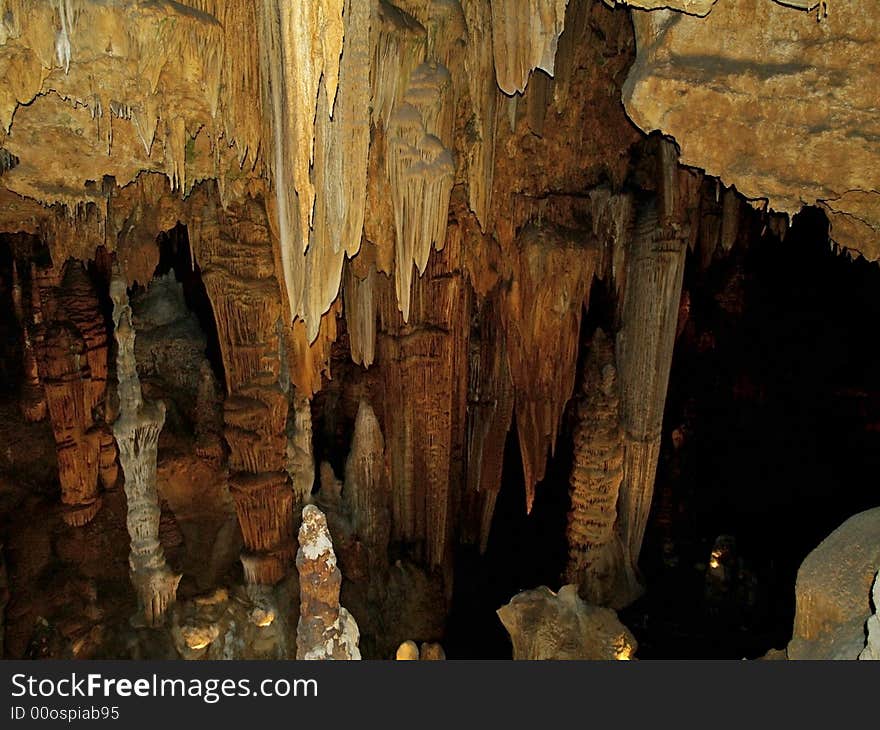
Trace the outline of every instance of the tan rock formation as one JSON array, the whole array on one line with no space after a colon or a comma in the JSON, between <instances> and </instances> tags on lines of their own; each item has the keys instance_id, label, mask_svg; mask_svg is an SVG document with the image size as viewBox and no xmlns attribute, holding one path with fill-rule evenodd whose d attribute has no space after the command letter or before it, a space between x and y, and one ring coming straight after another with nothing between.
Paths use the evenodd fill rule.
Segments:
<instances>
[{"instance_id":1,"label":"tan rock formation","mask_svg":"<svg viewBox=\"0 0 880 730\"><path fill-rule=\"evenodd\" d=\"M854 515L844 522L805 558L798 572L796 587L796 608L793 636L787 650L789 659L855 659L865 649L865 626L874 611L871 605L871 588L880 565L880 507Z\"/></svg>"},{"instance_id":2,"label":"tan rock formation","mask_svg":"<svg viewBox=\"0 0 880 730\"><path fill-rule=\"evenodd\" d=\"M592 240L576 241L567 231L531 226L526 228L517 240L512 279L502 304L509 366L515 394L515 412L526 486L526 509L531 511L536 483L543 479L548 455L555 445L563 410L573 392L581 316L597 262L597 248ZM554 288L543 287L541 281L555 281Z\"/></svg>"},{"instance_id":3,"label":"tan rock formation","mask_svg":"<svg viewBox=\"0 0 880 730\"><path fill-rule=\"evenodd\" d=\"M107 386L107 350L106 331L95 293L80 264L72 261L59 272L51 270L32 276L32 286L37 290L40 302L35 349L39 378L42 382L57 449L64 518L68 524L80 526L90 521L100 508L99 477L106 486L115 484L115 447L104 423L95 419L101 410Z\"/></svg>"},{"instance_id":4,"label":"tan rock formation","mask_svg":"<svg viewBox=\"0 0 880 730\"><path fill-rule=\"evenodd\" d=\"M591 606L578 597L576 585L565 585L556 594L544 586L517 594L508 604L497 610L498 616L510 635L513 646L513 660L632 660L637 647L636 640L611 609Z\"/></svg>"},{"instance_id":5,"label":"tan rock formation","mask_svg":"<svg viewBox=\"0 0 880 730\"><path fill-rule=\"evenodd\" d=\"M339 603L341 576L324 514L315 505L308 505L303 509L296 563L300 578L300 616L297 628L297 660L356 660L361 658L358 646L359 630L354 618Z\"/></svg>"},{"instance_id":6,"label":"tan rock formation","mask_svg":"<svg viewBox=\"0 0 880 730\"><path fill-rule=\"evenodd\" d=\"M165 406L162 401L148 402L143 399L135 361L135 338L125 281L117 273L110 286L114 306L113 315L117 345L117 373L120 408L113 429L120 450L120 460L125 478L125 492L127 500L127 524L131 542L129 561L131 578L137 594L140 614L148 626L162 626L168 608L174 603L181 576L173 573L166 564L163 548L159 538L160 512L156 482L158 440L165 418Z\"/></svg>"},{"instance_id":7,"label":"tan rock formation","mask_svg":"<svg viewBox=\"0 0 880 730\"><path fill-rule=\"evenodd\" d=\"M791 214L805 205L821 205L831 221L831 236L839 245L858 251L870 259L880 258L880 196L877 192L878 132L873 79L877 74L875 46L880 7L875 3L839 4L818 23L815 14L800 12L792 6L811 8L828 5L811 0L781 3L768 0L718 0L705 19L668 11L632 11L639 53L622 92L628 114L645 132L657 129L676 138L681 145L682 163L705 169L750 198L767 198L771 209Z\"/></svg>"},{"instance_id":8,"label":"tan rock formation","mask_svg":"<svg viewBox=\"0 0 880 730\"><path fill-rule=\"evenodd\" d=\"M628 565L629 601L641 592L638 582L638 559L650 509L659 454L663 413L675 339L689 233L686 210L697 190L689 173L679 170L674 158L675 148L667 141L661 141L658 151L658 170L659 190L657 200L643 204L637 212L627 257L620 329L616 341L616 359L619 373L620 415L624 436L624 474L618 501L619 528Z\"/></svg>"},{"instance_id":9,"label":"tan rock formation","mask_svg":"<svg viewBox=\"0 0 880 730\"><path fill-rule=\"evenodd\" d=\"M282 578L293 556L293 494L286 466L287 441L285 434L289 407L288 396L282 388L282 302L265 214L254 200L221 213L209 199L190 223L190 239L212 304L221 347L227 391L224 407L224 436L229 448L230 485L245 543L242 559L248 584L273 585Z\"/></svg>"},{"instance_id":10,"label":"tan rock formation","mask_svg":"<svg viewBox=\"0 0 880 730\"><path fill-rule=\"evenodd\" d=\"M500 89L508 95L523 92L532 69L540 69L553 76L555 57L558 40L563 30L568 0L515 0L511 2L491 0L492 12L493 42L496 75Z\"/></svg>"}]
</instances>

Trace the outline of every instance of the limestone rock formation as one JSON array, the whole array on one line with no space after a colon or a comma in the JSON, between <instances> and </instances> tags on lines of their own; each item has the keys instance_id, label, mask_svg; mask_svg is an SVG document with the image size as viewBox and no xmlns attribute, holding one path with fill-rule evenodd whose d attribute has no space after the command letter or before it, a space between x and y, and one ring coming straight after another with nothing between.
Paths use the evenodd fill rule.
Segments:
<instances>
[{"instance_id":1,"label":"limestone rock formation","mask_svg":"<svg viewBox=\"0 0 880 730\"><path fill-rule=\"evenodd\" d=\"M125 478L125 492L128 504L127 523L131 539L130 570L143 619L149 627L162 625L169 606L174 603L181 576L173 573L166 564L163 548L159 538L160 512L156 483L156 470L158 439L165 417L165 403L144 401L136 368L135 351L135 336L125 282L117 274L110 285L114 307L113 314L117 347L117 374L120 406L119 416L112 426L119 448L120 460Z\"/></svg>"},{"instance_id":2,"label":"limestone rock formation","mask_svg":"<svg viewBox=\"0 0 880 730\"><path fill-rule=\"evenodd\" d=\"M847 520L806 557L798 572L796 588L796 609L793 636L787 650L789 659L855 659L865 647L865 624L872 615L871 588L880 565L880 507L855 515Z\"/></svg>"},{"instance_id":3,"label":"limestone rock formation","mask_svg":"<svg viewBox=\"0 0 880 730\"><path fill-rule=\"evenodd\" d=\"M36 361L57 446L59 476L65 522L80 526L93 519L101 504L99 477L109 488L115 484L115 448L106 431L106 424L96 418L103 405L107 383L108 355L106 331L95 292L81 265L75 261L58 270L50 268L33 276L31 284L40 302L36 333Z\"/></svg>"},{"instance_id":4,"label":"limestone rock formation","mask_svg":"<svg viewBox=\"0 0 880 730\"><path fill-rule=\"evenodd\" d=\"M306 505L303 510L296 563L300 578L300 616L297 628L297 660L357 660L361 658L358 646L359 632L356 621L339 602L341 576L324 514L315 505Z\"/></svg>"},{"instance_id":5,"label":"limestone rock formation","mask_svg":"<svg viewBox=\"0 0 880 730\"><path fill-rule=\"evenodd\" d=\"M563 30L567 0L516 0L512 3L492 0L492 20L496 76L501 90L507 94L522 93L533 69L540 69L553 76L557 41Z\"/></svg>"},{"instance_id":6,"label":"limestone rock formation","mask_svg":"<svg viewBox=\"0 0 880 730\"><path fill-rule=\"evenodd\" d=\"M366 547L374 562L386 564L391 525L390 520L391 494L388 467L385 456L384 439L374 412L368 402L362 400L358 408L351 448L346 462L343 495L352 519L354 533Z\"/></svg>"},{"instance_id":7,"label":"limestone rock formation","mask_svg":"<svg viewBox=\"0 0 880 730\"><path fill-rule=\"evenodd\" d=\"M876 31L880 10L876 3L843 3L821 16L796 10L827 5L816 1L716 0L705 19L667 10L633 11L638 55L622 93L629 117L644 131L660 130L680 142L683 163L705 169L750 198L765 198L776 212L795 213L804 205L821 205L831 221L833 239L842 246L858 251L871 260L880 257L880 201L877 191L878 152L874 84L865 81L877 77ZM680 3L633 2L639 6L678 7ZM700 10L709 10L710 3L702 2Z\"/></svg>"},{"instance_id":8,"label":"limestone rock formation","mask_svg":"<svg viewBox=\"0 0 880 730\"><path fill-rule=\"evenodd\" d=\"M222 354L227 391L224 407L224 436L229 448L230 489L234 498L245 545L242 559L248 584L271 586L282 579L293 557L293 494L289 475L285 470L287 450L286 430L290 397L282 388L284 340L279 324L283 308L265 213L253 203L220 212L209 199L190 226L190 240L202 268L205 285L213 307Z\"/></svg>"},{"instance_id":9,"label":"limestone rock formation","mask_svg":"<svg viewBox=\"0 0 880 730\"><path fill-rule=\"evenodd\" d=\"M517 594L510 602L496 612L510 635L513 646L513 659L518 660L617 660L632 659L637 647L635 639L626 627L621 624L613 610L591 606L578 597L576 585L565 585L556 594L544 586Z\"/></svg>"},{"instance_id":10,"label":"limestone rock formation","mask_svg":"<svg viewBox=\"0 0 880 730\"><path fill-rule=\"evenodd\" d=\"M875 578L874 585L872 594L874 615L869 618L866 625L867 635L867 642L865 647L859 655L859 660L880 660L880 572Z\"/></svg>"},{"instance_id":11,"label":"limestone rock formation","mask_svg":"<svg viewBox=\"0 0 880 730\"><path fill-rule=\"evenodd\" d=\"M573 392L576 372L576 356L582 311L597 262L597 248L592 240L576 241L564 230L528 226L519 236L513 264L513 277L502 304L508 358L514 391L515 413L526 486L526 509L531 511L536 483L544 478L548 454L554 448L564 407ZM552 279L556 282L553 289L541 287L539 282ZM540 365L536 366L534 353L541 353Z\"/></svg>"},{"instance_id":12,"label":"limestone rock formation","mask_svg":"<svg viewBox=\"0 0 880 730\"><path fill-rule=\"evenodd\" d=\"M618 493L623 478L624 444L620 421L617 376L612 343L602 330L597 330L592 339L585 366L584 385L586 396L578 406L578 424L574 433L574 462L570 480L571 508L568 518L567 534L569 553L566 581L578 586L580 596L593 605L608 605L618 608L626 603L628 589L623 545L616 527Z\"/></svg>"}]
</instances>

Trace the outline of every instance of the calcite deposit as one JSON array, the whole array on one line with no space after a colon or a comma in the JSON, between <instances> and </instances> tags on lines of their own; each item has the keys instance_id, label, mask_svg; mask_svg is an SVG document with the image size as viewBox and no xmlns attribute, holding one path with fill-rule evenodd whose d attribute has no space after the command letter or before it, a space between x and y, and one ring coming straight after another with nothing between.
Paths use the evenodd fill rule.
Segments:
<instances>
[{"instance_id":1,"label":"calcite deposit","mask_svg":"<svg viewBox=\"0 0 880 730\"><path fill-rule=\"evenodd\" d=\"M670 527L689 487L661 481L686 458L694 411L676 365L689 352L709 353L766 298L765 281L790 277L755 274L764 253L782 245L802 207L816 206L830 226L815 225L816 249L842 248L879 258L877 3L792 0L164 0L0 0L0 310L0 533L8 568L7 649L19 656L342 658L454 658L468 652L510 655L492 643L498 605L524 589L501 613L518 657L629 657L636 643L610 610L647 611L655 565L677 560ZM859 437L876 432L870 358L856 369L867 380L840 384L840 393L858 393ZM801 610L790 652L817 633ZM854 267L852 291L869 290L872 273ZM761 391L741 373L731 399ZM806 298L832 308L815 282Z\"/></svg>"}]
</instances>

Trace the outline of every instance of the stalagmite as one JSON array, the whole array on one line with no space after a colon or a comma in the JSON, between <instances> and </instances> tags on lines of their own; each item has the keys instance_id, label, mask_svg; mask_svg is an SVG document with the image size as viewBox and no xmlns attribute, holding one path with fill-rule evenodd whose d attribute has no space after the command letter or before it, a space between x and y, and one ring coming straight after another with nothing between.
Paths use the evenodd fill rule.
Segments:
<instances>
[{"instance_id":1,"label":"stalagmite","mask_svg":"<svg viewBox=\"0 0 880 730\"><path fill-rule=\"evenodd\" d=\"M116 273L111 283L111 297L113 301L113 316L117 346L117 370L119 405L119 416L112 426L119 448L120 460L125 478L125 492L127 499L127 525L131 539L130 574L138 597L139 609L147 626L160 626L170 605L174 602L181 575L175 575L167 566L159 535L160 510L156 482L158 440L165 418L165 406L162 401L150 402L143 399L134 356L135 333L133 328L125 281Z\"/></svg>"},{"instance_id":2,"label":"stalagmite","mask_svg":"<svg viewBox=\"0 0 880 730\"><path fill-rule=\"evenodd\" d=\"M351 448L345 466L343 497L350 512L355 534L366 547L375 562L387 562L387 550L390 532L390 486L388 468L385 457L385 445L378 421L369 403L363 400L359 404Z\"/></svg>"},{"instance_id":3,"label":"stalagmite","mask_svg":"<svg viewBox=\"0 0 880 730\"><path fill-rule=\"evenodd\" d=\"M356 621L338 601L342 576L337 564L336 557L324 514L315 505L308 505L303 508L296 562L300 577L300 616L297 628L297 660L359 660L361 656L358 646L359 632Z\"/></svg>"},{"instance_id":4,"label":"stalagmite","mask_svg":"<svg viewBox=\"0 0 880 730\"><path fill-rule=\"evenodd\" d=\"M567 0L491 0L495 68L499 87L507 95L524 92L531 70L538 68L553 76L558 38L563 33Z\"/></svg>"},{"instance_id":5,"label":"stalagmite","mask_svg":"<svg viewBox=\"0 0 880 730\"><path fill-rule=\"evenodd\" d=\"M618 493L623 476L623 434L620 426L617 375L614 359L613 343L602 330L597 330L592 339L584 368L584 383L585 397L578 406L578 423L574 432L574 460L570 480L572 506L568 517L567 536L570 554L565 580L577 586L582 598L594 605L609 605L618 608L625 604L627 586L621 579L628 566L624 564L624 552L616 527Z\"/></svg>"},{"instance_id":6,"label":"stalagmite","mask_svg":"<svg viewBox=\"0 0 880 730\"><path fill-rule=\"evenodd\" d=\"M621 534L631 574L630 587L633 598L639 591L636 581L638 559L649 513L659 452L663 412L672 357L687 247L685 238L669 226L662 226L653 203L646 203L638 210L628 258L621 328L617 336L616 350L620 382L620 411L625 440L624 473L618 508Z\"/></svg>"},{"instance_id":7,"label":"stalagmite","mask_svg":"<svg viewBox=\"0 0 880 730\"><path fill-rule=\"evenodd\" d=\"M209 361L205 358L201 363L199 371L196 405L196 416L195 431L196 441L195 450L199 457L218 464L223 456L223 449L221 441L222 425L222 407L216 379Z\"/></svg>"}]
</instances>

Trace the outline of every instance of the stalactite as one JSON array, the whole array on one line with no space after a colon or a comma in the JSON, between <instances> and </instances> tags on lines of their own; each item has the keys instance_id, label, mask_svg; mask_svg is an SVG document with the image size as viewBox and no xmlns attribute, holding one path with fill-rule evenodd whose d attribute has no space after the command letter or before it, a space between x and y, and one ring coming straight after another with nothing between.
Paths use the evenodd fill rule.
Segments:
<instances>
[{"instance_id":1,"label":"stalactite","mask_svg":"<svg viewBox=\"0 0 880 730\"><path fill-rule=\"evenodd\" d=\"M363 400L359 404L352 443L345 467L343 496L350 513L355 534L366 547L374 562L386 562L390 530L390 486L388 468L385 457L385 446L379 423L369 403Z\"/></svg>"},{"instance_id":2,"label":"stalactite","mask_svg":"<svg viewBox=\"0 0 880 730\"><path fill-rule=\"evenodd\" d=\"M503 300L504 321L510 370L515 392L515 411L526 489L526 508L531 511L536 483L544 477L548 453L554 448L563 410L574 389L581 315L597 263L597 250L593 241L575 242L566 231L528 226L517 239L512 264L513 276Z\"/></svg>"},{"instance_id":3,"label":"stalactite","mask_svg":"<svg viewBox=\"0 0 880 730\"><path fill-rule=\"evenodd\" d=\"M162 401L150 402L143 399L135 362L134 347L135 334L131 320L131 313L124 279L117 272L111 283L111 297L113 301L113 316L117 346L117 367L119 416L113 425L113 432L119 445L121 465L125 476L125 492L127 500L127 526L131 538L130 567L131 577L138 597L139 609L147 626L162 626L167 609L174 603L181 575L175 575L167 565L159 537L160 511L156 481L156 471L159 434L165 421L165 406Z\"/></svg>"},{"instance_id":4,"label":"stalactite","mask_svg":"<svg viewBox=\"0 0 880 730\"><path fill-rule=\"evenodd\" d=\"M422 64L413 71L403 102L396 107L389 122L386 163L393 201L396 233L395 262L395 278L398 303L404 322L409 320L413 265L423 275L432 248L441 248L445 240L449 201L454 175L454 165L450 151L453 131L454 107L451 97L451 78L445 66Z\"/></svg>"},{"instance_id":5,"label":"stalactite","mask_svg":"<svg viewBox=\"0 0 880 730\"><path fill-rule=\"evenodd\" d=\"M600 328L594 334L584 366L584 385L585 397L578 405L578 422L574 432L574 462L570 478L571 510L568 517L567 534L569 557L565 581L578 586L580 596L593 605L610 605L616 608L622 605L618 591L626 589L626 585L618 586L620 579L625 576L624 551L615 527L619 489L623 476L623 434L620 426L617 376L613 343Z\"/></svg>"},{"instance_id":6,"label":"stalactite","mask_svg":"<svg viewBox=\"0 0 880 730\"><path fill-rule=\"evenodd\" d=\"M315 505L307 505L303 508L296 562L300 577L300 614L297 630L297 660L357 660L361 658L359 647L359 632L356 620L338 603L342 577L338 566L325 516Z\"/></svg>"},{"instance_id":7,"label":"stalactite","mask_svg":"<svg viewBox=\"0 0 880 730\"><path fill-rule=\"evenodd\" d=\"M322 315L328 310L338 294L344 257L355 255L360 248L365 213L368 154L370 139L370 45L370 0L345 0L345 41L339 68L339 83L335 101L325 92L326 78L322 82L318 96L315 126L315 156L312 174L315 192L314 224L295 291L289 294L299 301L294 307L306 324L309 343L317 337Z\"/></svg>"},{"instance_id":8,"label":"stalactite","mask_svg":"<svg viewBox=\"0 0 880 730\"><path fill-rule=\"evenodd\" d=\"M323 112L332 115L337 92L344 31L343 16L344 0L319 0L313 3L292 2L288 0L272 0L262 6L260 46L266 108L271 110L269 127L273 141L274 155L272 166L278 221L280 254L291 319L297 315L297 302L303 293L301 285L303 261L313 220L315 190L310 174L310 167L315 159L315 123L321 79L326 102Z\"/></svg>"},{"instance_id":9,"label":"stalactite","mask_svg":"<svg viewBox=\"0 0 880 730\"><path fill-rule=\"evenodd\" d=\"M538 68L553 76L558 38L562 34L568 0L491 0L494 59L498 85L505 94L511 95L524 92L531 70Z\"/></svg>"},{"instance_id":10,"label":"stalactite","mask_svg":"<svg viewBox=\"0 0 880 730\"><path fill-rule=\"evenodd\" d=\"M492 199L498 95L494 70L491 7L490 0L463 0L462 5L467 23L468 39L464 61L473 113L471 120L473 137L467 149L468 161L468 185L469 205L485 231L488 225Z\"/></svg>"}]
</instances>

